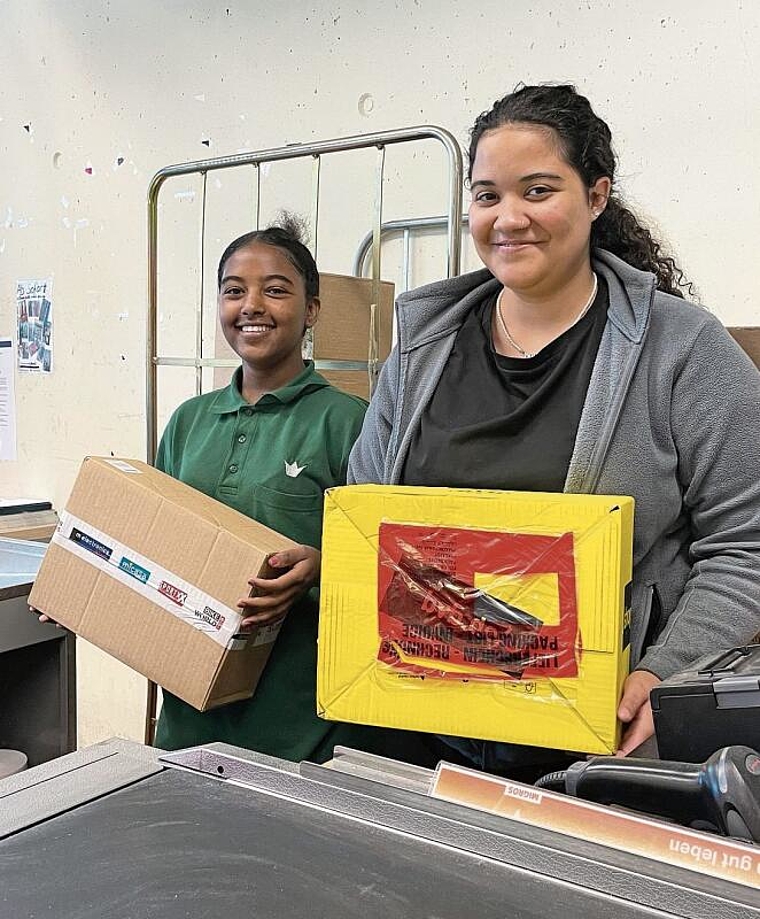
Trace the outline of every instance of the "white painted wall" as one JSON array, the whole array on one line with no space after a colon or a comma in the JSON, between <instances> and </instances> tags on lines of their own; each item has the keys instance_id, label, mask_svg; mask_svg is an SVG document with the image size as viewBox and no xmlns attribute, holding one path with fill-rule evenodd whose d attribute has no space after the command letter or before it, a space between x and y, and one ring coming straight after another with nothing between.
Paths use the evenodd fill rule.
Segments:
<instances>
[{"instance_id":1,"label":"white painted wall","mask_svg":"<svg viewBox=\"0 0 760 919\"><path fill-rule=\"evenodd\" d=\"M463 143L474 116L519 81L573 80L613 128L621 163L621 188L667 235L706 303L728 324L757 324L760 281L754 268L760 235L760 177L754 153L760 139L760 86L753 66L760 41L760 8L741 0L654 2L650 0L535 0L528 4L496 0L467 4L443 0L398 0L394 2L269 2L177 0L139 4L122 0L0 0L0 336L14 335L14 283L21 277L54 277L54 373L47 376L18 376L19 461L0 463L0 495L29 494L50 497L61 508L84 454L144 455L144 361L146 278L146 190L153 172L169 163L423 123L447 126ZM167 351L189 340L189 322L198 293L199 183L177 180L162 194L162 332ZM322 269L348 272L358 241L370 227L373 154L354 154L324 167L319 246ZM93 649L82 647L80 659L80 740L87 743L114 733L141 736L144 682ZM443 212L442 159L433 145L412 153L388 151L386 218ZM252 194L246 174L210 178L206 254L213 266L225 242L251 225ZM264 180L264 217L283 204L309 213L308 165L271 170ZM186 374L163 382L164 412L191 390ZM431 279L443 269L436 252L421 261L414 282Z\"/></svg>"}]
</instances>

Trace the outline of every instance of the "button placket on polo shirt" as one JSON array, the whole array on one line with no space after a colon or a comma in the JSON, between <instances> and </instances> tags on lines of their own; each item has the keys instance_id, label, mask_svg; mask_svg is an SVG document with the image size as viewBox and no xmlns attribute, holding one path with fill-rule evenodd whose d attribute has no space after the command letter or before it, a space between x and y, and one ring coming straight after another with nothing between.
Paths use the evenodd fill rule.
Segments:
<instances>
[{"instance_id":1,"label":"button placket on polo shirt","mask_svg":"<svg viewBox=\"0 0 760 919\"><path fill-rule=\"evenodd\" d=\"M237 494L240 484L240 473L245 466L248 451L256 421L255 409L249 405L238 410L231 448L226 461L225 471L220 484L220 491L226 494Z\"/></svg>"}]
</instances>

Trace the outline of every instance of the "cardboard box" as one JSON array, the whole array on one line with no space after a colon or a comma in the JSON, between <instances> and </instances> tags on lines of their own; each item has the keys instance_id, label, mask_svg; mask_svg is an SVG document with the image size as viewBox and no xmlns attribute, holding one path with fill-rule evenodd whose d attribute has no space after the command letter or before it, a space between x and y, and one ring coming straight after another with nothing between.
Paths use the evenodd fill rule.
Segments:
<instances>
[{"instance_id":1,"label":"cardboard box","mask_svg":"<svg viewBox=\"0 0 760 919\"><path fill-rule=\"evenodd\" d=\"M595 753L614 753L620 737L616 709L628 670L630 610L626 607L632 568L633 499L626 497L528 493L391 486L362 485L333 489L327 492L324 521L317 702L320 716L330 719Z\"/></svg>"},{"instance_id":2,"label":"cardboard box","mask_svg":"<svg viewBox=\"0 0 760 919\"><path fill-rule=\"evenodd\" d=\"M312 342L307 347L315 361L367 363L370 352L371 313L374 289L371 279L326 273L320 273L320 293L321 309L319 318L313 330ZM394 283L381 280L377 323L378 333L377 358L381 363L389 356L392 345L394 302ZM369 399L369 379L367 369L319 368L320 373L338 388L364 398ZM216 337L215 357L219 358L235 356L219 331ZM229 368L218 368L214 374L214 387L221 388L228 383L230 374Z\"/></svg>"},{"instance_id":3,"label":"cardboard box","mask_svg":"<svg viewBox=\"0 0 760 919\"><path fill-rule=\"evenodd\" d=\"M10 503L0 505L0 537L5 538L41 541L48 541L55 531L58 521L58 517L48 502L41 502L37 505L19 505L19 510Z\"/></svg>"},{"instance_id":4,"label":"cardboard box","mask_svg":"<svg viewBox=\"0 0 760 919\"><path fill-rule=\"evenodd\" d=\"M251 519L137 460L86 458L30 594L30 604L200 710L251 697L277 635L278 627L262 628L238 638L241 615L235 603L251 591L247 581L253 575L267 576L269 555L294 546L291 541Z\"/></svg>"},{"instance_id":5,"label":"cardboard box","mask_svg":"<svg viewBox=\"0 0 760 919\"><path fill-rule=\"evenodd\" d=\"M320 297L322 306L319 318L313 330L313 356L316 361L342 361L367 362L370 354L371 316L374 288L371 279L325 273L320 274ZM381 281L379 287L379 300L376 317L378 335L377 348L377 361L386 361L392 346L392 337L395 287L392 283ZM337 387L369 399L368 372L343 369L320 369L321 373Z\"/></svg>"}]
</instances>

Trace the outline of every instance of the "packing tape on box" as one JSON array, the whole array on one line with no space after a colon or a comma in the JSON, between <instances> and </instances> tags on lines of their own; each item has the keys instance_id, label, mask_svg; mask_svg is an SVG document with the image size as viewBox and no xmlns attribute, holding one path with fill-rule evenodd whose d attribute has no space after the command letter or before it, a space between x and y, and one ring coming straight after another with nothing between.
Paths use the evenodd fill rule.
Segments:
<instances>
[{"instance_id":1,"label":"packing tape on box","mask_svg":"<svg viewBox=\"0 0 760 919\"><path fill-rule=\"evenodd\" d=\"M260 628L248 640L237 637L243 617L240 611L228 607L180 577L87 523L64 511L52 542L128 587L195 629L202 632L222 646L234 650L243 649L250 640L256 646L273 642L279 630L280 623Z\"/></svg>"}]
</instances>

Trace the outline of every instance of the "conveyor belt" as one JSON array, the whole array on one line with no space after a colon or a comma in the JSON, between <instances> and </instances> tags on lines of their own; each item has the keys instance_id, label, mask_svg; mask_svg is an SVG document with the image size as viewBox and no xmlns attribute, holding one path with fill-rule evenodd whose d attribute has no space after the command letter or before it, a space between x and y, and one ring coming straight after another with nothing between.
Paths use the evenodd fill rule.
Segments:
<instances>
[{"instance_id":1,"label":"conveyor belt","mask_svg":"<svg viewBox=\"0 0 760 919\"><path fill-rule=\"evenodd\" d=\"M0 813L26 813L26 827L15 826L0 844L0 916L18 919L53 915L57 919L122 919L199 917L317 919L324 917L478 919L620 919L674 916L737 919L760 916L757 891L676 870L613 852L608 859L595 847L427 797L413 790L414 772L387 786L364 776L308 767L301 776L294 766L222 746L172 758L201 772L166 767L161 772L144 747L134 757L123 743L114 750L95 748L90 762L58 760L57 774L30 772L0 799ZM38 821L29 811L30 797L46 785L45 812ZM58 789L63 813L51 814L51 792ZM104 789L110 773L114 790Z\"/></svg>"}]
</instances>

